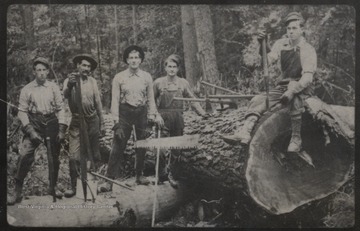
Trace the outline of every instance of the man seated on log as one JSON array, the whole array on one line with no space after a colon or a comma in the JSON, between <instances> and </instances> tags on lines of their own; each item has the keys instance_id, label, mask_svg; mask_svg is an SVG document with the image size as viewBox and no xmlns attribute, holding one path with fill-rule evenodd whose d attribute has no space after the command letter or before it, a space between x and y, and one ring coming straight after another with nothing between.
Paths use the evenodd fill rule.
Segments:
<instances>
[{"instance_id":1,"label":"man seated on log","mask_svg":"<svg viewBox=\"0 0 360 231\"><path fill-rule=\"evenodd\" d=\"M102 111L102 105L96 79L92 75L97 66L97 61L88 54L80 54L73 57L73 62L76 67L76 71L70 73L64 82L64 86L63 90L64 96L68 101L69 106L72 116L69 128L69 151L70 155L69 164L69 169L71 182L71 186L65 193L65 197L73 197L76 193L77 178L80 166L81 150L80 145L87 145L86 149L91 152L87 154L92 157L95 165L95 169L100 163L101 158L100 154L99 143L100 132L104 134L104 121ZM84 122L87 135L86 140L79 140L82 132L84 136L84 131L81 131L80 119L84 119L85 123ZM79 89L81 94L81 102L77 96ZM77 84L77 80L80 84L80 90ZM79 109L79 104L81 103L81 112ZM79 143L84 141L84 144Z\"/></svg>"},{"instance_id":2,"label":"man seated on log","mask_svg":"<svg viewBox=\"0 0 360 231\"><path fill-rule=\"evenodd\" d=\"M35 80L26 85L21 91L19 98L19 107L18 116L23 126L23 131L24 135L19 150L20 155L15 178L15 190L7 199L7 204L12 205L16 203L20 203L22 199L22 191L24 179L29 171L34 160L34 153L38 146L42 143L46 144L46 138L50 136L50 141L51 153L53 157L53 162L54 176L51 176L49 170L49 183L54 178L54 185L56 185L60 163L59 159L60 147L60 141L65 138L64 130L59 129L59 122L62 127L65 123L65 112L63 106L63 99L58 85L47 80L50 65L47 59L40 57L34 60L33 65L33 72L35 76ZM56 188L55 194L59 199L63 196L61 192ZM50 183L48 193L51 194Z\"/></svg>"},{"instance_id":3,"label":"man seated on log","mask_svg":"<svg viewBox=\"0 0 360 231\"><path fill-rule=\"evenodd\" d=\"M317 58L315 50L303 37L304 32L303 29L304 20L301 14L297 12L291 12L286 16L285 21L287 32L285 36L274 43L272 49L268 48L269 50L267 56L269 64L278 61L282 74L282 79L273 90L269 91L269 109L279 103L288 107L291 118L291 126L292 130L291 139L287 151L290 152L298 152L302 149L301 128L301 118L304 111L303 102L305 98L312 94L313 90L311 85L317 65ZM235 144L239 143L243 145L248 145L251 139L251 132L259 118L266 110L266 95L262 94L253 98L250 103L246 114L244 124L241 129L231 136L223 136L224 141L230 144ZM259 30L258 37L259 42L266 38L266 34L264 30Z\"/></svg>"},{"instance_id":4,"label":"man seated on log","mask_svg":"<svg viewBox=\"0 0 360 231\"><path fill-rule=\"evenodd\" d=\"M125 169L124 153L128 141L130 137L133 124L135 127L137 140L145 139L148 118L162 127L164 123L162 118L156 108L153 89L153 81L150 74L140 69L140 65L143 61L145 56L143 48L133 45L125 49L123 56L123 61L129 65L127 69L115 75L112 84L112 92L111 111L115 124L113 128L114 134L112 148L110 154L106 176L112 179L119 176L118 170L123 174ZM135 150L136 155L135 162L136 184L146 185L150 183L148 179L143 176L144 165L146 149L140 148ZM106 183L99 185L98 191L104 192L112 190L112 182L104 182Z\"/></svg>"},{"instance_id":5,"label":"man seated on log","mask_svg":"<svg viewBox=\"0 0 360 231\"><path fill-rule=\"evenodd\" d=\"M182 101L173 101L173 97L180 97L195 98L188 81L186 79L178 77L177 75L181 61L179 56L172 54L165 61L165 70L167 74L166 76L158 78L154 81L154 91L155 101L159 112L164 120L164 125L161 136L164 137L183 136L184 125L183 110L184 106ZM174 178L174 166L176 166L176 161L179 157L179 150L171 150L170 158L169 174L166 173L165 160L165 153L161 151L160 159L159 182L162 182L168 179L170 183L173 187L177 187L177 184ZM206 117L207 115L198 102L193 102L192 105L198 115Z\"/></svg>"}]
</instances>

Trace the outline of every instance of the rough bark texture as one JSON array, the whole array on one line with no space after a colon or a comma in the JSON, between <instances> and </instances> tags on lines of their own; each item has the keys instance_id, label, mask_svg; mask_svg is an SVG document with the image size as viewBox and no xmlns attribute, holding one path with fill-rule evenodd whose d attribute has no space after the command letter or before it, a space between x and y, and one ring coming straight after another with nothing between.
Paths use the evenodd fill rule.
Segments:
<instances>
[{"instance_id":1,"label":"rough bark texture","mask_svg":"<svg viewBox=\"0 0 360 231\"><path fill-rule=\"evenodd\" d=\"M305 161L291 157L285 160L285 167L275 160L274 155L283 155L288 158L286 150L291 136L290 119L285 111L281 110L274 113L266 113L258 123L254 131L254 135L248 149L226 144L218 135L223 134L231 134L243 125L243 118L246 108L240 108L236 110L229 110L216 114L207 120L203 120L192 112L185 112L185 134L201 134L199 148L182 152L179 164L180 179L188 183L222 192L232 191L239 197L247 198L251 197L264 209L273 214L287 213L304 204L314 200L322 198L332 193L345 183L353 166L354 150L354 108L328 105L316 98L309 98L306 102L306 111L303 116L302 136L304 148L312 158L315 168L308 165ZM323 127L329 132L330 144L325 146L325 137L323 133ZM105 142L111 143L110 134ZM131 142L128 149L131 150ZM150 151L148 156L152 156Z\"/></svg>"},{"instance_id":2,"label":"rough bark texture","mask_svg":"<svg viewBox=\"0 0 360 231\"><path fill-rule=\"evenodd\" d=\"M191 5L181 5L181 12L182 32L182 36L184 43L183 42L184 50L184 61L186 73L186 79L188 80L191 87L194 87L196 84L200 75L199 73L200 69L198 68L200 64L197 58L197 50L198 52L197 44L195 26L193 10Z\"/></svg>"},{"instance_id":3,"label":"rough bark texture","mask_svg":"<svg viewBox=\"0 0 360 231\"><path fill-rule=\"evenodd\" d=\"M134 187L134 192L116 185L113 185L113 193L99 194L96 199L94 204L90 201L86 202L76 197L70 198L65 198L53 204L51 196L32 196L18 204L7 207L8 217L8 223L14 226L39 227L149 227L151 223L154 189L154 185L146 186L138 185ZM173 189L167 181L164 184L158 185L157 197L156 220L163 219L170 216L186 198L184 186L181 184L177 190ZM129 181L134 181L134 178Z\"/></svg>"}]
</instances>

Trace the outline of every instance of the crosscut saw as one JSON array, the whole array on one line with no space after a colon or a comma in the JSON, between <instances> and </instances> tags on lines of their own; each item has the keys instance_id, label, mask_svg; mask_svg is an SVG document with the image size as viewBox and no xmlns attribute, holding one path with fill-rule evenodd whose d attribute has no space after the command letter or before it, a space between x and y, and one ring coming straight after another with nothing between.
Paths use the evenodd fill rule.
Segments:
<instances>
[{"instance_id":1,"label":"crosscut saw","mask_svg":"<svg viewBox=\"0 0 360 231\"><path fill-rule=\"evenodd\" d=\"M136 134L134 137L134 148L141 148L158 149L156 148L165 149L190 149L198 147L200 135L196 134L197 135L188 135L169 137L157 138L153 139L137 140L136 138ZM134 134L135 134L135 129L133 126Z\"/></svg>"}]
</instances>

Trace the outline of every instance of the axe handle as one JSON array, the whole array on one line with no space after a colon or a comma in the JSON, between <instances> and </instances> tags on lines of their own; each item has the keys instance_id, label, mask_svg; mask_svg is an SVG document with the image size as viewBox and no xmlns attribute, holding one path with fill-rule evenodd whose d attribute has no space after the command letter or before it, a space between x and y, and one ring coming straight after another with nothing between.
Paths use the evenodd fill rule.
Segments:
<instances>
[{"instance_id":1,"label":"axe handle","mask_svg":"<svg viewBox=\"0 0 360 231\"><path fill-rule=\"evenodd\" d=\"M104 176L96 173L94 172L89 172L93 175L99 177L115 184L128 189L132 191L133 191L135 190L131 188L125 185L124 185L117 181Z\"/></svg>"},{"instance_id":2,"label":"axe handle","mask_svg":"<svg viewBox=\"0 0 360 231\"><path fill-rule=\"evenodd\" d=\"M55 179L54 162L51 147L50 137L46 137L47 154L48 160L48 168L50 179L50 187L51 193L53 197L53 202L56 202L55 184Z\"/></svg>"},{"instance_id":3,"label":"axe handle","mask_svg":"<svg viewBox=\"0 0 360 231\"><path fill-rule=\"evenodd\" d=\"M153 203L152 218L152 227L154 227L155 221L156 208L157 200L157 194L158 184L159 166L160 149L161 148L157 147L156 165L155 174L155 187ZM161 131L162 130L158 129L158 138L160 138L160 135Z\"/></svg>"},{"instance_id":4,"label":"axe handle","mask_svg":"<svg viewBox=\"0 0 360 231\"><path fill-rule=\"evenodd\" d=\"M200 81L201 84L211 87L224 91L230 93L234 94L238 94L239 93L225 88L221 87L215 85L204 81Z\"/></svg>"},{"instance_id":5,"label":"axe handle","mask_svg":"<svg viewBox=\"0 0 360 231\"><path fill-rule=\"evenodd\" d=\"M233 95L209 95L208 98L222 98L235 99L248 98L252 98L256 95L243 95L235 94Z\"/></svg>"}]
</instances>

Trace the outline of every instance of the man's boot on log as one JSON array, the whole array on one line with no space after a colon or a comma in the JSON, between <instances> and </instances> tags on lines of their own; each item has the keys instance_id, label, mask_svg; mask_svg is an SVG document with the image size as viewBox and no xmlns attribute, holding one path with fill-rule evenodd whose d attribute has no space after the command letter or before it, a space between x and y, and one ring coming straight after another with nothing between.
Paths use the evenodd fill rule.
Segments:
<instances>
[{"instance_id":1,"label":"man's boot on log","mask_svg":"<svg viewBox=\"0 0 360 231\"><path fill-rule=\"evenodd\" d=\"M258 116L254 115L251 115L246 118L246 119L243 126L241 128L239 132L237 132L233 135L227 135L220 137L227 143L233 145L241 144L242 145L248 145L251 139L251 133L258 119Z\"/></svg>"},{"instance_id":2,"label":"man's boot on log","mask_svg":"<svg viewBox=\"0 0 360 231\"><path fill-rule=\"evenodd\" d=\"M16 179L15 180L15 188L11 195L7 197L7 205L13 205L17 203L20 203L22 199L22 195L23 181Z\"/></svg>"},{"instance_id":3,"label":"man's boot on log","mask_svg":"<svg viewBox=\"0 0 360 231\"><path fill-rule=\"evenodd\" d=\"M302 121L301 118L301 114L298 115L292 116L291 115L291 120L292 132L291 139L288 148L287 152L300 152L301 150L302 143L301 134L301 125Z\"/></svg>"},{"instance_id":4,"label":"man's boot on log","mask_svg":"<svg viewBox=\"0 0 360 231\"><path fill-rule=\"evenodd\" d=\"M76 191L77 181L78 174L76 164L76 160L71 158L69 161L69 169L71 184L70 188L65 191L64 195L66 198L70 198L76 195Z\"/></svg>"}]
</instances>

